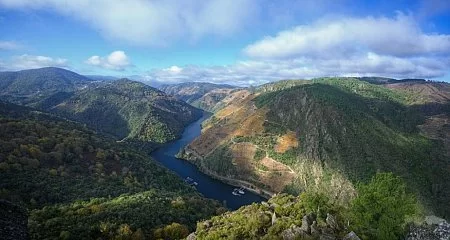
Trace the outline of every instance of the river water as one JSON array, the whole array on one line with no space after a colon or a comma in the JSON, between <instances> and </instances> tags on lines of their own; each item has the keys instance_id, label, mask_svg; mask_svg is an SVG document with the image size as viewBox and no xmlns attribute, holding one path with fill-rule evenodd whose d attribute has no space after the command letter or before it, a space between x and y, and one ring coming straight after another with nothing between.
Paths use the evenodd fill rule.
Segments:
<instances>
[{"instance_id":1,"label":"river water","mask_svg":"<svg viewBox=\"0 0 450 240\"><path fill-rule=\"evenodd\" d=\"M152 157L163 165L176 173L184 180L187 176L195 180L198 184L196 187L199 192L205 197L215 199L226 204L227 208L234 210L244 205L248 205L254 202L260 202L266 200L260 196L250 192L246 191L244 195L236 196L231 194L235 187L212 178L198 170L196 166L185 160L176 159L175 156L181 148L185 146L201 134L201 123L210 116L208 113L204 113L203 117L186 127L180 139L168 143L151 154Z\"/></svg>"}]
</instances>

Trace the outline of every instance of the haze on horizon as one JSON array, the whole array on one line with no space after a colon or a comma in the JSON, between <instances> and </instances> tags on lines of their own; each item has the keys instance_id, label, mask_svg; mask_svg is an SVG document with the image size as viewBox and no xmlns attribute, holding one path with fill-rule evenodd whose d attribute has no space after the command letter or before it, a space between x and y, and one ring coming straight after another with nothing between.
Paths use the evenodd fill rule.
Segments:
<instances>
[{"instance_id":1,"label":"haze on horizon","mask_svg":"<svg viewBox=\"0 0 450 240\"><path fill-rule=\"evenodd\" d=\"M309 78L329 76L375 76L399 78L422 78L450 82L450 1L444 0L381 1L286 0L275 1L265 0L197 0L183 1L169 0L163 1L141 0L83 0L77 1L45 0L0 0L0 71L10 71L51 66L64 68L86 75L130 76L145 82L155 81L169 83L196 81L242 85L258 84L282 79Z\"/></svg>"}]
</instances>

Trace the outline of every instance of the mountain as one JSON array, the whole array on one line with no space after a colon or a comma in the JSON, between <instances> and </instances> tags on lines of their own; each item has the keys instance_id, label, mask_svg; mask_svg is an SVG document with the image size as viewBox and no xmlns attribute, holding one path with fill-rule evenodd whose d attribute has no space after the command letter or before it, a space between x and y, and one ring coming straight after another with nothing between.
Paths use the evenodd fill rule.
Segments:
<instances>
[{"instance_id":1,"label":"mountain","mask_svg":"<svg viewBox=\"0 0 450 240\"><path fill-rule=\"evenodd\" d=\"M450 133L448 126L449 119L449 101L442 97L440 103L436 101L436 93L426 95L425 91L417 91L407 85L412 83L402 82L405 89L391 89L396 86L375 85L354 78L326 78L309 81L284 81L263 85L253 93L246 90L240 90L241 97L227 103L226 107L218 111L204 124L202 134L181 152L184 157L194 163L205 172L220 178L245 181L247 187L275 192L286 192L294 194L310 189L318 189L343 203L350 201L355 195L355 184L360 181L367 181L377 172L392 172L405 180L409 189L413 190L427 210L448 218L450 214L450 210L447 203L450 199L448 159L450 159L448 144ZM448 84L433 88L442 96L448 96ZM430 116L429 106L430 101L443 106ZM436 85L425 81L426 88Z\"/></svg>"},{"instance_id":2,"label":"mountain","mask_svg":"<svg viewBox=\"0 0 450 240\"><path fill-rule=\"evenodd\" d=\"M87 87L92 80L86 77L64 69L52 67L47 67L45 68L25 70L14 72L0 72L0 99L24 105L33 105L46 98L58 93L66 93L75 91L75 90Z\"/></svg>"},{"instance_id":3,"label":"mountain","mask_svg":"<svg viewBox=\"0 0 450 240\"><path fill-rule=\"evenodd\" d=\"M114 81L120 79L119 77L110 76L98 75L83 75L86 77L95 81Z\"/></svg>"},{"instance_id":4,"label":"mountain","mask_svg":"<svg viewBox=\"0 0 450 240\"><path fill-rule=\"evenodd\" d=\"M199 109L195 108L156 89L139 82L132 81L127 79L122 79L92 88L87 88L77 92L57 105L49 108L48 110L54 113L86 124L97 131L109 134L119 139L125 139L163 143L174 139L180 136L185 126L200 117L202 113Z\"/></svg>"},{"instance_id":5,"label":"mountain","mask_svg":"<svg viewBox=\"0 0 450 240\"><path fill-rule=\"evenodd\" d=\"M174 96L194 106L202 109L206 111L215 111L221 107L216 105L226 97L239 89L237 87L225 84L218 84L199 82L188 82L186 83L175 84L169 85L164 85L158 88L170 95Z\"/></svg>"},{"instance_id":6,"label":"mountain","mask_svg":"<svg viewBox=\"0 0 450 240\"><path fill-rule=\"evenodd\" d=\"M196 191L186 184L177 176L163 167L144 153L114 139L99 135L80 124L29 108L0 101L0 194L0 198L27 208L29 213L28 226L31 239L91 239L120 237L125 238L135 237L156 238L155 235L173 228L173 222L180 231L189 231L194 229L196 222L222 211L218 203L201 197Z\"/></svg>"}]
</instances>

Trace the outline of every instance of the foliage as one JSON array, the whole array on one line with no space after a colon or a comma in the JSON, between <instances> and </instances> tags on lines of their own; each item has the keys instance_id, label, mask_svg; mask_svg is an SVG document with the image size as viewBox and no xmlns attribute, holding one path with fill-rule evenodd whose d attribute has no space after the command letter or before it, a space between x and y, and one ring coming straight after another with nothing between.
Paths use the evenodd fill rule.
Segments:
<instances>
[{"instance_id":1,"label":"foliage","mask_svg":"<svg viewBox=\"0 0 450 240\"><path fill-rule=\"evenodd\" d=\"M202 161L201 165L206 168L222 175L228 176L229 175L233 175L235 172L235 167L232 162L232 154L228 148L229 147L225 145L217 148L209 155L203 160Z\"/></svg>"},{"instance_id":2,"label":"foliage","mask_svg":"<svg viewBox=\"0 0 450 240\"><path fill-rule=\"evenodd\" d=\"M233 212L229 212L197 224L196 234L198 239L281 239L284 231L294 226L301 226L303 216L311 216L315 219L317 232L330 232L330 227L327 217L331 214L336 221L337 226L331 232L334 237L340 239L350 231L355 231L357 235L365 239L398 239L402 237L406 216L415 214L416 201L410 194L406 193L405 185L401 179L390 173L380 173L375 176L369 184L360 184L358 189L359 195L350 206L339 205L327 196L319 192L308 190L296 197L286 194L279 194L272 198L266 203L254 204L243 207ZM312 239L320 239L320 235L308 236ZM349 221L350 225L346 226Z\"/></svg>"},{"instance_id":3,"label":"foliage","mask_svg":"<svg viewBox=\"0 0 450 240\"><path fill-rule=\"evenodd\" d=\"M152 236L153 230L176 221L192 229L197 221L215 214L219 209L219 204L215 201L204 199L178 177L155 162L147 155L123 143L117 142L113 139L95 134L84 126L27 108L0 102L0 197L25 206L31 211L30 220L30 230L34 239L96 239L100 237L104 239L138 239L143 235Z\"/></svg>"},{"instance_id":4,"label":"foliage","mask_svg":"<svg viewBox=\"0 0 450 240\"><path fill-rule=\"evenodd\" d=\"M358 188L359 195L353 201L351 210L352 226L361 237L368 239L401 239L404 235L404 228L407 217L416 213L417 204L415 199L412 194L407 193L405 184L400 178L395 176L391 173L381 173L374 176L368 184L360 184Z\"/></svg>"},{"instance_id":5,"label":"foliage","mask_svg":"<svg viewBox=\"0 0 450 240\"><path fill-rule=\"evenodd\" d=\"M444 187L437 193L431 193L432 186L442 186L450 180L443 153L443 145L437 141L429 139L418 133L417 125L422 124L424 117L417 107L410 105L420 103L420 99L413 96L409 93L402 92L350 78L329 78L314 80L310 83L287 88L283 90L264 93L256 97L254 101L257 107L269 109L264 127L270 129L277 127L277 123L280 132L286 129L296 132L300 145L299 150L295 153L288 153L282 156L278 156L273 151L269 151L269 155L275 159L294 166L301 159L309 159L320 162L327 168L339 170L352 181L367 180L378 171L388 171L404 177L408 186L421 196L420 200L429 207L440 212L446 217L450 212L447 202L450 197L450 188ZM276 130L269 130L266 134L276 133Z\"/></svg>"},{"instance_id":6,"label":"foliage","mask_svg":"<svg viewBox=\"0 0 450 240\"><path fill-rule=\"evenodd\" d=\"M206 200L195 194L185 194L180 197L178 193L162 190L152 190L133 194L127 194L114 198L94 198L88 201L77 201L67 204L59 204L35 210L30 213L29 227L32 239L42 239L57 238L62 233L69 239L119 239L133 239L133 236L140 235L148 238L179 239L186 236L195 226L196 222L215 214L221 213L218 209L218 203L211 200Z\"/></svg>"},{"instance_id":7,"label":"foliage","mask_svg":"<svg viewBox=\"0 0 450 240\"><path fill-rule=\"evenodd\" d=\"M142 83L132 81L125 79L121 79L108 84L104 84L94 88L89 88L74 93L74 95L59 105L51 108L52 112L83 123L96 130L113 136L120 139L124 138L162 143L172 140L180 136L185 126L201 116L201 111L185 103L168 96L164 93Z\"/></svg>"}]
</instances>

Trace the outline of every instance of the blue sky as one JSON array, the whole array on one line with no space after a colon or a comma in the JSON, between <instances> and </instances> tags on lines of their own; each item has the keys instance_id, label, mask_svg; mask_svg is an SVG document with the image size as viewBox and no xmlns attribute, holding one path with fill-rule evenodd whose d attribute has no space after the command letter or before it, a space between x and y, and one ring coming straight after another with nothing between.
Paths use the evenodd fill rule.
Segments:
<instances>
[{"instance_id":1,"label":"blue sky","mask_svg":"<svg viewBox=\"0 0 450 240\"><path fill-rule=\"evenodd\" d=\"M50 66L62 67L84 74L123 76L132 76L143 81L179 82L186 81L204 81L245 85L290 78L310 78L326 76L381 76L399 78L423 78L450 81L450 0L337 1L333 0L190 0L183 1L171 0L160 1L154 0L70 0L0 0L0 71L17 70Z\"/></svg>"}]
</instances>

